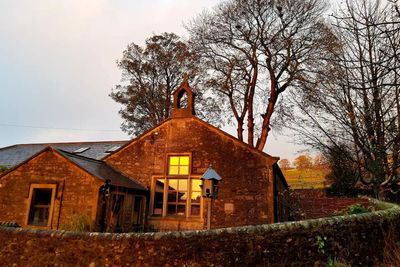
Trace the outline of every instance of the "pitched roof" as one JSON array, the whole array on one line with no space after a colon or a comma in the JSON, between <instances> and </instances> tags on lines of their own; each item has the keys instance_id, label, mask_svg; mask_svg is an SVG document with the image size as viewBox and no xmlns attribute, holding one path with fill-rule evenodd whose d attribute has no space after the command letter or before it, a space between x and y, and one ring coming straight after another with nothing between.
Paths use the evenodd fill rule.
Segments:
<instances>
[{"instance_id":1,"label":"pitched roof","mask_svg":"<svg viewBox=\"0 0 400 267\"><path fill-rule=\"evenodd\" d=\"M31 157L40 151L49 146L69 152L73 152L79 149L90 148L78 154L86 157L100 160L112 152L106 152L113 148L122 146L129 141L102 141L98 142L82 142L60 143L49 143L27 144L19 144L2 148L0 148L0 164L9 168L17 165L23 162Z\"/></svg>"},{"instance_id":2,"label":"pitched roof","mask_svg":"<svg viewBox=\"0 0 400 267\"><path fill-rule=\"evenodd\" d=\"M147 188L143 186L139 183L123 174L105 163L105 162L98 160L93 159L67 152L60 149L54 149L74 163L91 174L103 180L110 180L111 185L124 187L138 189L138 190L147 191Z\"/></svg>"}]
</instances>

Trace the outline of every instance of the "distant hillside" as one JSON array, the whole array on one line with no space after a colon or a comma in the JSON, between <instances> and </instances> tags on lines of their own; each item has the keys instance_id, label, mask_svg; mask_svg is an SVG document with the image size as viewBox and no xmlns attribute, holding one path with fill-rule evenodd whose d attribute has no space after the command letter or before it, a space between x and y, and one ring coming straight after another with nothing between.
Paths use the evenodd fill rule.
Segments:
<instances>
[{"instance_id":1,"label":"distant hillside","mask_svg":"<svg viewBox=\"0 0 400 267\"><path fill-rule=\"evenodd\" d=\"M287 170L282 170L288 183L292 189L308 189L312 188L317 189L324 188L328 186L325 176L329 173L329 169L306 169L302 170L294 169L289 169Z\"/></svg>"}]
</instances>

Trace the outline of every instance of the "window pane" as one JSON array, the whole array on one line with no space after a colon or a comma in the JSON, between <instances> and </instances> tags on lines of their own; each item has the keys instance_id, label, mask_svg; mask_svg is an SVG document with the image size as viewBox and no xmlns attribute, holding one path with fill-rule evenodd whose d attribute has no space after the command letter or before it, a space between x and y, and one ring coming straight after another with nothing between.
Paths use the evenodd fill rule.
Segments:
<instances>
[{"instance_id":1,"label":"window pane","mask_svg":"<svg viewBox=\"0 0 400 267\"><path fill-rule=\"evenodd\" d=\"M186 191L188 190L187 185L187 180L185 179L180 179L179 181L179 185L178 190L181 191Z\"/></svg>"},{"instance_id":2,"label":"window pane","mask_svg":"<svg viewBox=\"0 0 400 267\"><path fill-rule=\"evenodd\" d=\"M169 179L168 182L169 187L168 190L177 190L178 188L178 180L176 179Z\"/></svg>"},{"instance_id":3,"label":"window pane","mask_svg":"<svg viewBox=\"0 0 400 267\"><path fill-rule=\"evenodd\" d=\"M180 165L184 165L189 166L189 156L181 156L180 159Z\"/></svg>"},{"instance_id":4,"label":"window pane","mask_svg":"<svg viewBox=\"0 0 400 267\"><path fill-rule=\"evenodd\" d=\"M163 179L157 179L156 181L154 197L153 215L160 216L162 215L163 206L164 190L164 186L165 180Z\"/></svg>"},{"instance_id":5,"label":"window pane","mask_svg":"<svg viewBox=\"0 0 400 267\"><path fill-rule=\"evenodd\" d=\"M191 205L191 215L194 216L200 216L200 205Z\"/></svg>"},{"instance_id":6,"label":"window pane","mask_svg":"<svg viewBox=\"0 0 400 267\"><path fill-rule=\"evenodd\" d=\"M167 207L168 207L167 210L167 214L170 215L176 215L177 211L176 210L176 205L174 204L168 204Z\"/></svg>"},{"instance_id":7,"label":"window pane","mask_svg":"<svg viewBox=\"0 0 400 267\"><path fill-rule=\"evenodd\" d=\"M156 186L155 191L159 192L163 192L164 190L164 179L157 179L156 184Z\"/></svg>"},{"instance_id":8,"label":"window pane","mask_svg":"<svg viewBox=\"0 0 400 267\"><path fill-rule=\"evenodd\" d=\"M169 165L179 165L179 156L170 156L169 161Z\"/></svg>"},{"instance_id":9,"label":"window pane","mask_svg":"<svg viewBox=\"0 0 400 267\"><path fill-rule=\"evenodd\" d=\"M52 191L52 189L34 189L34 204L37 205L50 205L51 201Z\"/></svg>"},{"instance_id":10,"label":"window pane","mask_svg":"<svg viewBox=\"0 0 400 267\"><path fill-rule=\"evenodd\" d=\"M192 184L192 191L202 191L200 186L202 183L203 182L199 179L195 179L197 180L191 180Z\"/></svg>"},{"instance_id":11,"label":"window pane","mask_svg":"<svg viewBox=\"0 0 400 267\"><path fill-rule=\"evenodd\" d=\"M191 203L200 203L201 196L201 192L192 192L191 197Z\"/></svg>"},{"instance_id":12,"label":"window pane","mask_svg":"<svg viewBox=\"0 0 400 267\"><path fill-rule=\"evenodd\" d=\"M32 214L31 212L30 222L29 224L33 225L42 226L46 226L48 222L49 213L49 209L48 208L38 207L33 207Z\"/></svg>"},{"instance_id":13,"label":"window pane","mask_svg":"<svg viewBox=\"0 0 400 267\"><path fill-rule=\"evenodd\" d=\"M178 205L177 208L177 215L182 216L184 216L186 213L186 205Z\"/></svg>"},{"instance_id":14,"label":"window pane","mask_svg":"<svg viewBox=\"0 0 400 267\"><path fill-rule=\"evenodd\" d=\"M168 202L171 202L176 203L177 201L177 193L174 191L170 192L168 192Z\"/></svg>"},{"instance_id":15,"label":"window pane","mask_svg":"<svg viewBox=\"0 0 400 267\"><path fill-rule=\"evenodd\" d=\"M188 175L189 173L189 167L187 166L180 166L179 170L179 174L182 175Z\"/></svg>"},{"instance_id":16,"label":"window pane","mask_svg":"<svg viewBox=\"0 0 400 267\"><path fill-rule=\"evenodd\" d=\"M185 192L179 192L178 195L178 202L185 203L187 199L187 193Z\"/></svg>"},{"instance_id":17,"label":"window pane","mask_svg":"<svg viewBox=\"0 0 400 267\"><path fill-rule=\"evenodd\" d=\"M169 174L172 175L178 175L179 173L179 166L171 166L170 164L169 169Z\"/></svg>"},{"instance_id":18,"label":"window pane","mask_svg":"<svg viewBox=\"0 0 400 267\"><path fill-rule=\"evenodd\" d=\"M155 194L154 207L153 214L156 215L162 215L163 201L163 199L164 193L160 192L156 192Z\"/></svg>"}]
</instances>

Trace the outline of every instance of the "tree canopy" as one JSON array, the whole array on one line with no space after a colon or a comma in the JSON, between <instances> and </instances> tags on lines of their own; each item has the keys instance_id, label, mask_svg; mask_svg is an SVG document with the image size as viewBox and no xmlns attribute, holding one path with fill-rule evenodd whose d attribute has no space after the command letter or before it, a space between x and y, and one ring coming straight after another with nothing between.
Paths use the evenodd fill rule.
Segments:
<instances>
[{"instance_id":1,"label":"tree canopy","mask_svg":"<svg viewBox=\"0 0 400 267\"><path fill-rule=\"evenodd\" d=\"M302 99L297 95L292 97L297 105L296 117L292 127L302 134L305 143L325 152L339 170L333 172L337 174L344 173L339 164L343 162L329 155L337 155L342 151L341 157L346 159L349 171L345 174L354 173L354 177L348 180L353 185L359 182L377 191L390 188L399 183L400 178L397 172L400 166L399 162L400 126L400 97L399 93L400 69L399 53L400 45L400 18L395 3L368 0L352 1L347 0L333 15L331 28L336 37L335 41L327 52L317 73L315 83L303 83Z\"/></svg>"},{"instance_id":2,"label":"tree canopy","mask_svg":"<svg viewBox=\"0 0 400 267\"><path fill-rule=\"evenodd\" d=\"M323 53L325 42L330 33L325 28L322 16L326 6L323 0L230 0L222 3L209 12L204 12L186 26L190 34L190 44L201 59L206 69L205 85L211 88L225 102L225 108L235 120L238 138L243 141L246 121L247 121L247 143L263 151L271 128L272 118L281 94L291 87L295 88L298 82L308 77L307 72L315 63L316 55Z\"/></svg>"},{"instance_id":3,"label":"tree canopy","mask_svg":"<svg viewBox=\"0 0 400 267\"><path fill-rule=\"evenodd\" d=\"M142 47L134 43L129 44L122 57L117 63L122 72L122 84L117 85L112 91L110 95L114 100L123 106L119 112L123 120L121 129L131 135L137 135L149 129L168 117L170 113L172 105L171 93L178 87L185 73L192 77L191 81L197 96L199 108L199 116L204 118L208 121L214 122L218 122L218 107L211 97L203 97L203 92L197 88L199 76L200 68L198 56L191 51L186 43L181 40L178 36L172 33L164 33L160 35L154 35L146 40L145 47Z\"/></svg>"}]
</instances>

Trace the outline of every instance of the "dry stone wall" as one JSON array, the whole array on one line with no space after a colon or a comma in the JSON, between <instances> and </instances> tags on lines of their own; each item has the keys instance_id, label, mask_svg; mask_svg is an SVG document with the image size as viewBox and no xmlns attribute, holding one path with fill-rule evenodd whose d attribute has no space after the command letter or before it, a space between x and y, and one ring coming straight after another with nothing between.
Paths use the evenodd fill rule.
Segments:
<instances>
[{"instance_id":1,"label":"dry stone wall","mask_svg":"<svg viewBox=\"0 0 400 267\"><path fill-rule=\"evenodd\" d=\"M0 227L0 261L3 266L313 266L317 261L324 267L329 258L345 260L355 266L372 266L381 261L385 240L400 234L392 230L400 229L400 208L393 204L378 202L382 210L366 214L343 216L286 223L198 231L132 234L79 233L59 231L51 231L4 227ZM323 252L318 248L323 242Z\"/></svg>"}]
</instances>

